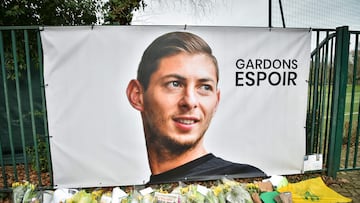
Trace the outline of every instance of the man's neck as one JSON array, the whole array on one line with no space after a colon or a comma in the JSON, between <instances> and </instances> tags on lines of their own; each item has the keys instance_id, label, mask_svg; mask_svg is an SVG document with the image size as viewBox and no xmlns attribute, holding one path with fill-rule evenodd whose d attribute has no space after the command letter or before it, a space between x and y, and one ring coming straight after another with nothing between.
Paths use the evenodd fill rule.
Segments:
<instances>
[{"instance_id":1,"label":"man's neck","mask_svg":"<svg viewBox=\"0 0 360 203\"><path fill-rule=\"evenodd\" d=\"M191 149L180 155L176 155L176 156L169 154L159 154L154 150L150 150L152 149L148 148L148 156L150 168L153 175L156 175L178 167L203 156L207 154L208 153L202 145L198 145L200 146Z\"/></svg>"}]
</instances>

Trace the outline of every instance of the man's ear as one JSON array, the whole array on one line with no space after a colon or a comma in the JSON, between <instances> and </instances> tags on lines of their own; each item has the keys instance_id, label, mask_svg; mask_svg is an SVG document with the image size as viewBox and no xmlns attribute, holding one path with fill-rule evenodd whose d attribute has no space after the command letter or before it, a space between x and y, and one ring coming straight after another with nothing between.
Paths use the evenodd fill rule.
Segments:
<instances>
[{"instance_id":1,"label":"man's ear","mask_svg":"<svg viewBox=\"0 0 360 203\"><path fill-rule=\"evenodd\" d=\"M133 107L134 108L141 112L142 112L144 108L143 105L143 90L142 86L138 80L133 79L133 80L130 81L127 87L126 92L128 99L130 103Z\"/></svg>"}]
</instances>

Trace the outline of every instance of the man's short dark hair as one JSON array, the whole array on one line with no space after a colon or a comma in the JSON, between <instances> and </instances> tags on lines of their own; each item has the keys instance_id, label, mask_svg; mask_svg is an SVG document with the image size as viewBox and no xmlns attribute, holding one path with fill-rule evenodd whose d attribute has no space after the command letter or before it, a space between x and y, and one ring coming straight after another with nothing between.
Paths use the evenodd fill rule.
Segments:
<instances>
[{"instance_id":1,"label":"man's short dark hair","mask_svg":"<svg viewBox=\"0 0 360 203\"><path fill-rule=\"evenodd\" d=\"M144 52L140 63L138 69L137 75L137 79L141 84L145 90L147 90L149 83L151 75L157 70L160 60L166 57L172 56L181 53L200 54L204 54L208 56L212 59L216 69L217 81L219 78L219 74L217 60L213 55L210 47L203 39L196 35L191 33L185 32L172 32L163 35L154 40L147 48Z\"/></svg>"}]
</instances>

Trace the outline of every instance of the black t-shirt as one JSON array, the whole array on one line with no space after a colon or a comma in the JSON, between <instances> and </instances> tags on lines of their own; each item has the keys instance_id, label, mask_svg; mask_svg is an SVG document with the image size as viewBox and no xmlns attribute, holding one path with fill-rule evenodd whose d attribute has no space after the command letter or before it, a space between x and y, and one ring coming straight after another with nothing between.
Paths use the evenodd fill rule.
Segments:
<instances>
[{"instance_id":1,"label":"black t-shirt","mask_svg":"<svg viewBox=\"0 0 360 203\"><path fill-rule=\"evenodd\" d=\"M156 175L151 175L148 184L156 184L172 182L183 181L192 181L209 180L213 180L218 179L223 177L236 178L266 177L265 173L259 169L253 166L246 164L232 163L234 162L227 161L213 155L210 153L176 168L170 170Z\"/></svg>"}]
</instances>

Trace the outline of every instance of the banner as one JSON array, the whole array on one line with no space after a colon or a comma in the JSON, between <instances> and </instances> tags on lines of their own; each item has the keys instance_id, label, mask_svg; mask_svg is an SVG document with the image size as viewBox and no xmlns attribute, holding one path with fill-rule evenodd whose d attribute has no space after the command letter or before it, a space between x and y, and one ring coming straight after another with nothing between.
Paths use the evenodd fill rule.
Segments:
<instances>
[{"instance_id":1,"label":"banner","mask_svg":"<svg viewBox=\"0 0 360 203\"><path fill-rule=\"evenodd\" d=\"M45 27L41 34L44 56L44 71L49 133L54 179L54 184L58 187L89 187L143 184L148 182L151 174L148 159L141 114L130 105L126 92L129 81L136 78L139 64L144 50L158 37L166 33L177 31L193 33L200 37L209 44L218 62L220 99L216 112L204 137L205 147L208 152L232 162L250 164L262 170L268 175L280 175L301 173L303 166L303 158L305 154L305 125L307 101L307 84L310 62L310 33L308 29L299 29L184 26L86 26L82 27Z\"/></svg>"}]
</instances>

